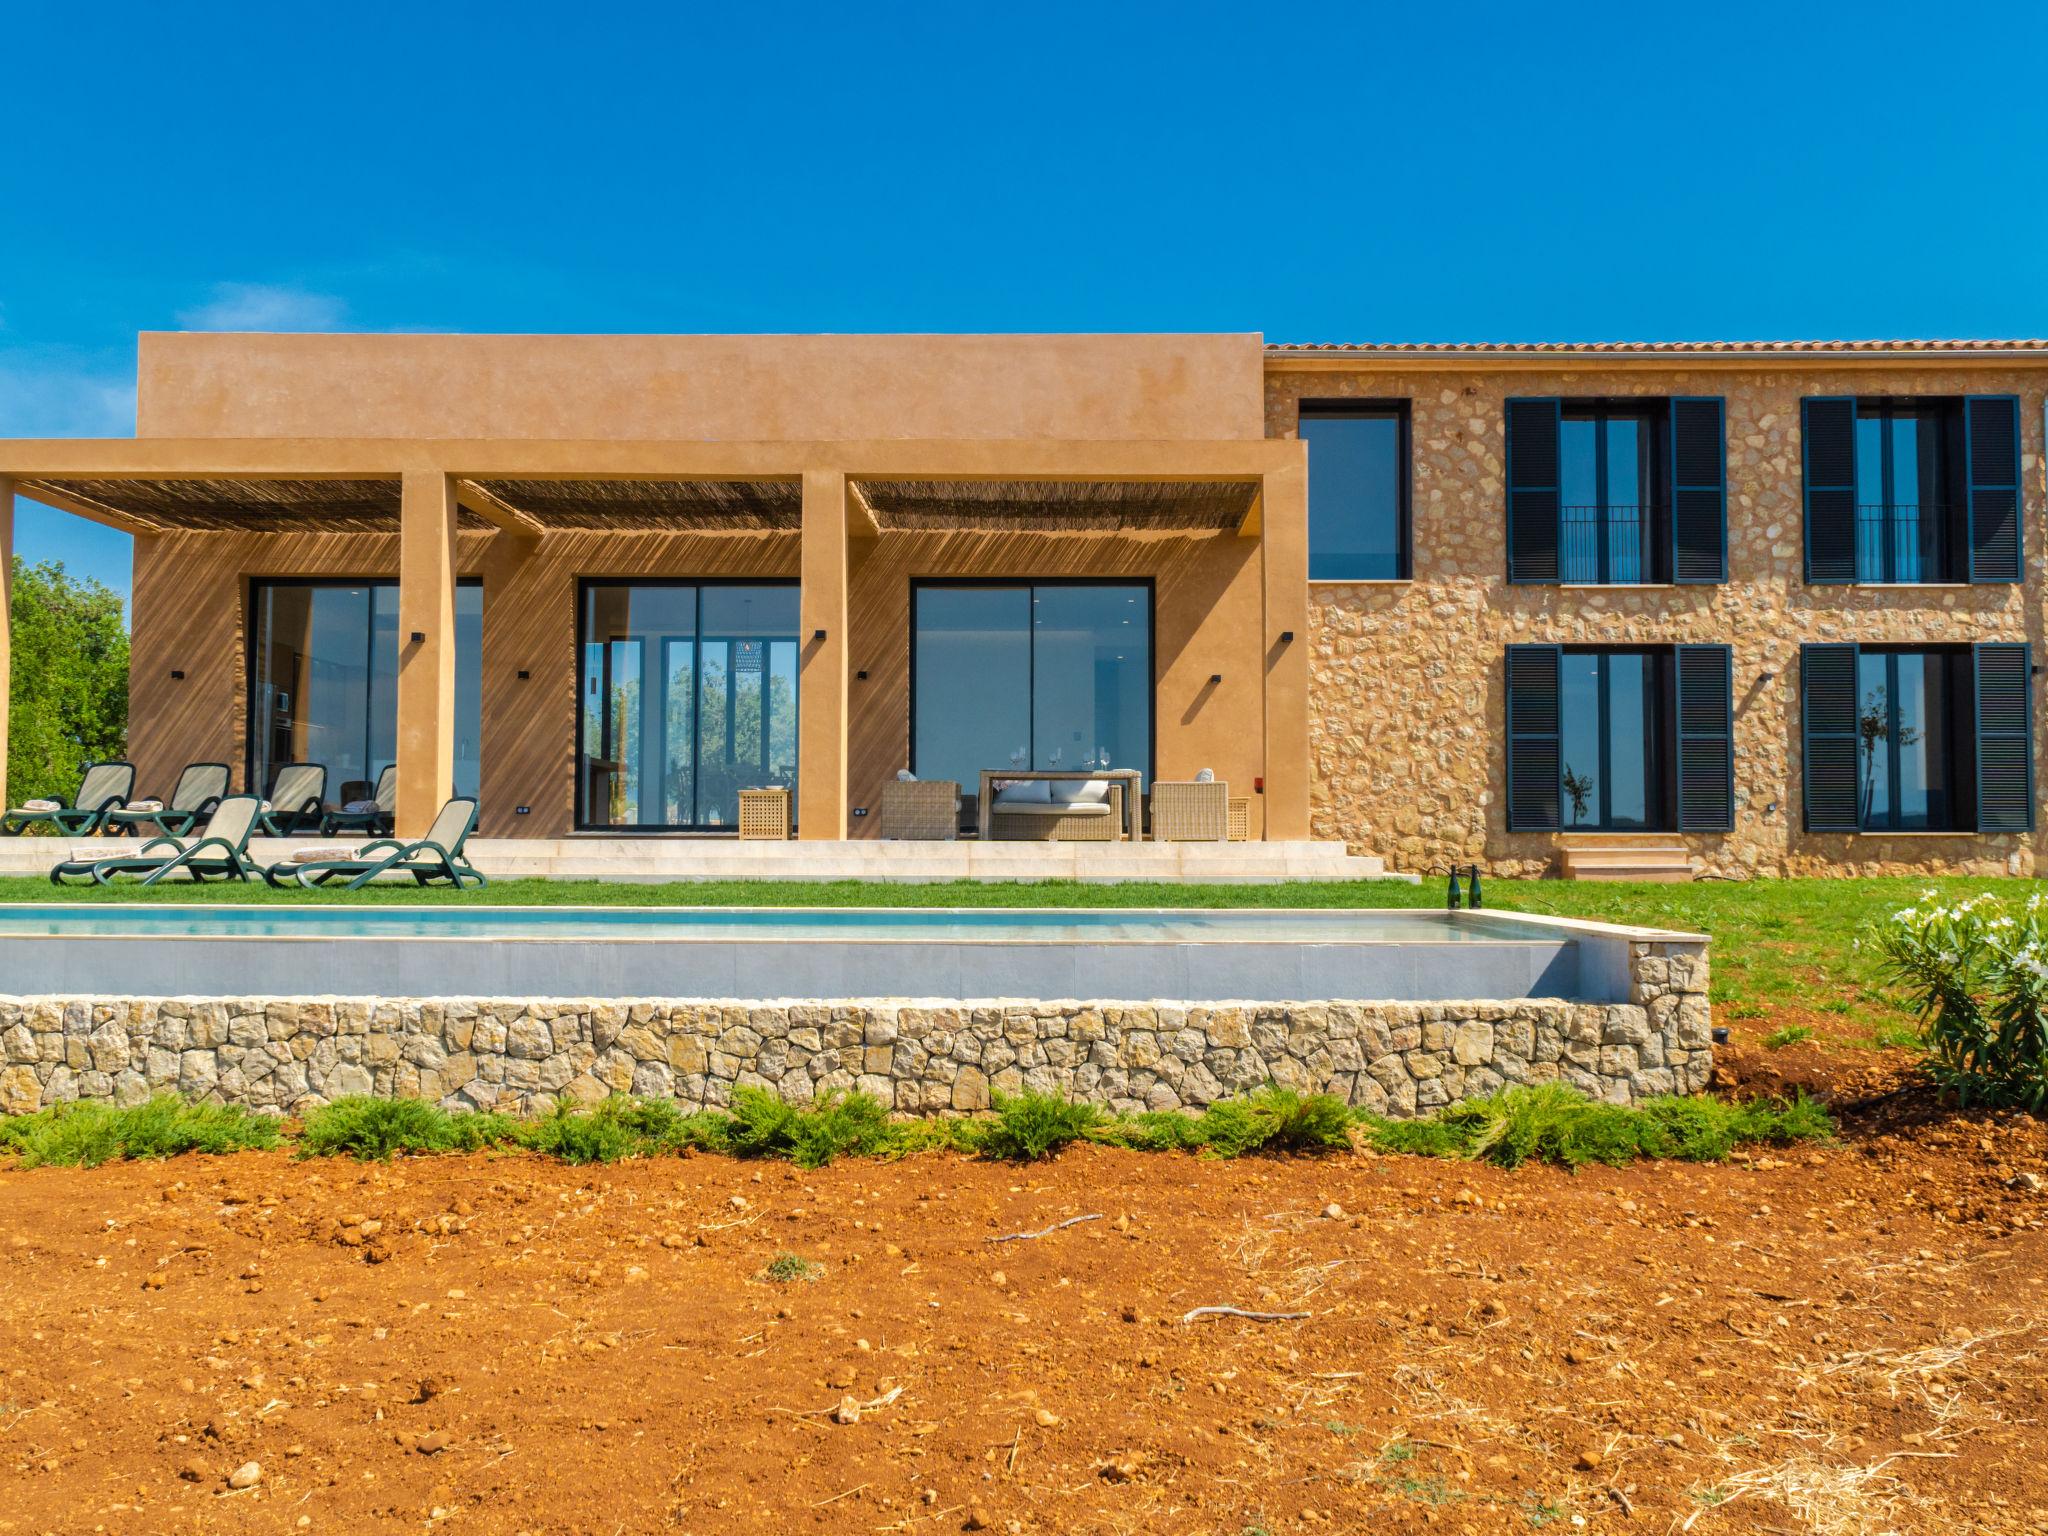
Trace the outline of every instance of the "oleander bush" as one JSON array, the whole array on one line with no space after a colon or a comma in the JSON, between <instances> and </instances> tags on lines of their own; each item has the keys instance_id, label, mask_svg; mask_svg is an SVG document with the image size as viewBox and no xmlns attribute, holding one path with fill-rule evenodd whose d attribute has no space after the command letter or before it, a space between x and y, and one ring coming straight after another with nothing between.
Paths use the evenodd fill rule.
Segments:
<instances>
[{"instance_id":1,"label":"oleander bush","mask_svg":"<svg viewBox=\"0 0 2048 1536\"><path fill-rule=\"evenodd\" d=\"M1879 954L1889 978L1903 990L1920 1021L1930 1071L1963 1102L2022 1108L2039 1114L2048 1103L2048 910L2048 898L2038 891L2019 904L1984 894L1945 904L1931 887L1919 902L1872 926L1864 940Z\"/></svg>"}]
</instances>

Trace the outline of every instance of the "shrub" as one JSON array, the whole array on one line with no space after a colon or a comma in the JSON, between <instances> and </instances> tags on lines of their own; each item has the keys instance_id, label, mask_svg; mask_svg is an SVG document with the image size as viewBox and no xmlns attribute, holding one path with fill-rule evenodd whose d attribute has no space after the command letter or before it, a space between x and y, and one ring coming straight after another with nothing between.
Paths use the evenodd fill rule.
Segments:
<instances>
[{"instance_id":1,"label":"shrub","mask_svg":"<svg viewBox=\"0 0 2048 1536\"><path fill-rule=\"evenodd\" d=\"M762 1270L762 1278L781 1284L815 1281L823 1274L823 1267L792 1253L781 1253Z\"/></svg>"},{"instance_id":2,"label":"shrub","mask_svg":"<svg viewBox=\"0 0 2048 1536\"><path fill-rule=\"evenodd\" d=\"M0 1147L17 1152L24 1168L45 1165L92 1167L116 1159L162 1158L193 1152L220 1154L243 1150L276 1148L281 1138L276 1120L237 1106L189 1104L167 1093L126 1109L89 1101L64 1104L0 1122Z\"/></svg>"},{"instance_id":3,"label":"shrub","mask_svg":"<svg viewBox=\"0 0 2048 1536\"><path fill-rule=\"evenodd\" d=\"M818 1167L842 1155L871 1155L888 1149L892 1137L886 1111L879 1100L865 1093L828 1094L807 1107L791 1105L772 1092L754 1086L739 1086L732 1091L730 1124L726 1138L728 1149L739 1156L785 1157L804 1167Z\"/></svg>"},{"instance_id":4,"label":"shrub","mask_svg":"<svg viewBox=\"0 0 2048 1536\"><path fill-rule=\"evenodd\" d=\"M1921 1024L1933 1074L1965 1104L1972 1102L2041 1111L2048 1102L2048 917L2044 917L2044 896L2037 892L2018 908L1985 894L1944 907L1931 889L1920 904L1895 913L1868 933L1891 978L1903 987Z\"/></svg>"},{"instance_id":5,"label":"shrub","mask_svg":"<svg viewBox=\"0 0 2048 1536\"><path fill-rule=\"evenodd\" d=\"M1375 1116L1364 1117L1367 1140L1378 1150L1487 1160L1510 1169L1534 1158L1576 1168L1592 1161L1619 1166L1640 1157L1701 1161L1724 1160L1737 1145L1831 1139L1834 1127L1826 1112L1811 1099L1756 1100L1735 1104L1709 1098L1664 1096L1627 1108L1590 1099L1564 1083L1513 1086L1489 1097L1447 1107L1428 1120L1391 1121Z\"/></svg>"},{"instance_id":6,"label":"shrub","mask_svg":"<svg viewBox=\"0 0 2048 1536\"><path fill-rule=\"evenodd\" d=\"M1218 1157L1234 1157L1257 1151L1290 1152L1320 1152L1350 1148L1350 1110L1339 1100L1328 1094L1303 1095L1292 1089L1270 1084L1250 1095L1212 1103L1196 1123L1201 1146Z\"/></svg>"},{"instance_id":7,"label":"shrub","mask_svg":"<svg viewBox=\"0 0 2048 1536\"><path fill-rule=\"evenodd\" d=\"M573 1164L612 1163L647 1150L647 1139L640 1130L633 1101L608 1099L589 1109L580 1109L572 1100L559 1100L551 1112L520 1127L517 1134L519 1144L535 1152Z\"/></svg>"},{"instance_id":8,"label":"shrub","mask_svg":"<svg viewBox=\"0 0 2048 1536\"><path fill-rule=\"evenodd\" d=\"M452 1113L424 1100L344 1096L307 1115L299 1139L300 1156L350 1155L362 1160L387 1160L399 1153L433 1153L473 1151L514 1142L519 1127L509 1116L481 1113Z\"/></svg>"},{"instance_id":9,"label":"shrub","mask_svg":"<svg viewBox=\"0 0 2048 1536\"><path fill-rule=\"evenodd\" d=\"M978 1140L982 1153L991 1158L1030 1161L1041 1159L1101 1129L1109 1117L1098 1105L1070 1101L1061 1094L1025 1093L1014 1096L999 1094L993 1095L994 1120L982 1123Z\"/></svg>"}]
</instances>

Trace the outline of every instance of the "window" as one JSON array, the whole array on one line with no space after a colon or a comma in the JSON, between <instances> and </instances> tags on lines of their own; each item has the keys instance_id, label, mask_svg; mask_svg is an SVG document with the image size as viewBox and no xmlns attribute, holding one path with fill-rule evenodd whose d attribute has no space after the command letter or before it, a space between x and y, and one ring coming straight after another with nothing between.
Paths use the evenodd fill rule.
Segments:
<instances>
[{"instance_id":1,"label":"window","mask_svg":"<svg viewBox=\"0 0 2048 1536\"><path fill-rule=\"evenodd\" d=\"M1519 397L1505 401L1509 580L1519 584L1717 583L1726 580L1726 456L1723 400L1717 397L1590 399Z\"/></svg>"},{"instance_id":2,"label":"window","mask_svg":"<svg viewBox=\"0 0 2048 1536\"><path fill-rule=\"evenodd\" d=\"M290 762L315 762L328 768L327 795L332 805L367 796L383 768L396 760L399 589L395 581L259 581L253 585L247 762L250 790L265 792L277 767ZM465 580L456 589L456 665L454 794L476 795L480 784L482 586ZM353 797L353 786L369 786Z\"/></svg>"},{"instance_id":3,"label":"window","mask_svg":"<svg viewBox=\"0 0 2048 1536\"><path fill-rule=\"evenodd\" d=\"M1802 401L1807 575L1809 582L1904 584L2018 580L2020 568L2017 400L2009 395L1946 398L1816 397Z\"/></svg>"},{"instance_id":4,"label":"window","mask_svg":"<svg viewBox=\"0 0 2048 1536\"><path fill-rule=\"evenodd\" d=\"M582 829L737 829L739 789L796 785L799 591L795 584L632 583L596 580L583 582L580 597L577 825Z\"/></svg>"},{"instance_id":5,"label":"window","mask_svg":"<svg viewBox=\"0 0 2048 1536\"><path fill-rule=\"evenodd\" d=\"M1409 404L1405 401L1304 401L1300 405L1299 434L1309 451L1309 555L1311 580L1355 581L1406 579L1410 574L1409 537Z\"/></svg>"},{"instance_id":6,"label":"window","mask_svg":"<svg viewBox=\"0 0 2048 1536\"><path fill-rule=\"evenodd\" d=\"M1623 408L1567 403L1560 413L1561 526L1563 539L1561 579L1567 583L1635 584L1648 580L1646 557L1653 543L1652 472L1656 459L1653 415L1638 405Z\"/></svg>"},{"instance_id":7,"label":"window","mask_svg":"<svg viewBox=\"0 0 2048 1536\"><path fill-rule=\"evenodd\" d=\"M1726 831L1733 825L1732 674L1729 648L1717 645L1605 648L1516 645L1507 649L1508 813L1509 831Z\"/></svg>"},{"instance_id":8,"label":"window","mask_svg":"<svg viewBox=\"0 0 2048 1536\"><path fill-rule=\"evenodd\" d=\"M2022 643L1995 642L1969 646L1901 647L1812 644L1802 648L1805 820L1808 831L1924 832L2024 830L2032 826L2031 673L2029 648Z\"/></svg>"},{"instance_id":9,"label":"window","mask_svg":"<svg viewBox=\"0 0 2048 1536\"><path fill-rule=\"evenodd\" d=\"M1150 586L1124 583L928 583L913 588L911 768L923 778L955 780L968 793L977 793L982 770L1129 768L1151 776L1153 693Z\"/></svg>"}]
</instances>

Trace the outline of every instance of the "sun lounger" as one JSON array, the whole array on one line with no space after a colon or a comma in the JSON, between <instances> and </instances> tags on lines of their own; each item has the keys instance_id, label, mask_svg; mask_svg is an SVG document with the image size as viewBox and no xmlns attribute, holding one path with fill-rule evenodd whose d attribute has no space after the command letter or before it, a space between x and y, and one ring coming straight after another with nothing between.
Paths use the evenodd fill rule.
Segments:
<instances>
[{"instance_id":1,"label":"sun lounger","mask_svg":"<svg viewBox=\"0 0 2048 1536\"><path fill-rule=\"evenodd\" d=\"M346 802L337 810L329 813L322 819L321 834L327 837L346 830L388 837L392 831L397 789L397 769L394 763L383 768L376 781L373 793L363 802Z\"/></svg>"},{"instance_id":2,"label":"sun lounger","mask_svg":"<svg viewBox=\"0 0 2048 1536\"><path fill-rule=\"evenodd\" d=\"M153 826L160 833L176 837L189 833L200 817L209 815L221 798L228 794L231 768L225 763L192 763L183 768L168 802L138 798L105 812L102 823L104 830L130 832Z\"/></svg>"},{"instance_id":3,"label":"sun lounger","mask_svg":"<svg viewBox=\"0 0 2048 1536\"><path fill-rule=\"evenodd\" d=\"M133 791L134 769L131 763L116 760L91 764L85 769L76 797L68 806L60 801L31 801L0 816L0 835L19 835L32 825L50 825L65 835L86 836L99 830L106 812L125 803Z\"/></svg>"},{"instance_id":4,"label":"sun lounger","mask_svg":"<svg viewBox=\"0 0 2048 1536\"><path fill-rule=\"evenodd\" d=\"M195 882L215 878L247 880L262 871L246 856L247 845L258 821L260 800L250 795L230 795L221 800L195 839L160 836L136 850L62 861L51 870L50 880L56 886L74 878L104 885L123 875L139 876L144 885L154 884L179 870Z\"/></svg>"},{"instance_id":5,"label":"sun lounger","mask_svg":"<svg viewBox=\"0 0 2048 1536\"><path fill-rule=\"evenodd\" d=\"M260 818L263 831L269 836L286 836L297 832L319 830L323 816L327 771L323 765L308 763L286 763L276 770Z\"/></svg>"},{"instance_id":6,"label":"sun lounger","mask_svg":"<svg viewBox=\"0 0 2048 1536\"><path fill-rule=\"evenodd\" d=\"M460 889L471 883L480 888L488 883L486 877L464 859L464 849L477 817L477 801L469 796L447 800L425 836L418 840L380 839L349 852L341 850L305 850L264 870L266 882L281 889L293 884L310 888L346 879L348 889L358 889L387 874L409 874L419 886L445 880Z\"/></svg>"}]
</instances>

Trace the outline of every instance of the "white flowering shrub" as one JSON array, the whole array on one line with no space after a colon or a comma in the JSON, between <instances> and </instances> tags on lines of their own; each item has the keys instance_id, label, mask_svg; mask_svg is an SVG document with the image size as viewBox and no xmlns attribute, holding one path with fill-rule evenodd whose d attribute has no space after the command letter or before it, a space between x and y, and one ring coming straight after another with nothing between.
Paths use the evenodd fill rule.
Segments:
<instances>
[{"instance_id":1,"label":"white flowering shrub","mask_svg":"<svg viewBox=\"0 0 2048 1536\"><path fill-rule=\"evenodd\" d=\"M1986 894L1945 905L1931 888L1917 905L1899 911L1871 931L1870 941L1918 1011L1934 1071L1963 1101L2022 1107L2039 1113L2048 1101L2048 899L2037 893L2018 906Z\"/></svg>"}]
</instances>

